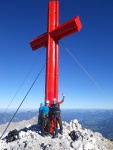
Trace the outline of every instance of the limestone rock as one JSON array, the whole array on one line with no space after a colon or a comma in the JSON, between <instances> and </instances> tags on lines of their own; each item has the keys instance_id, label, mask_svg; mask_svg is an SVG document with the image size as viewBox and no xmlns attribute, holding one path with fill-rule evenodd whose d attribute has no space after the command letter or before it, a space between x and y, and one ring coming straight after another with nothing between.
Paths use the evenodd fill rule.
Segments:
<instances>
[{"instance_id":1,"label":"limestone rock","mask_svg":"<svg viewBox=\"0 0 113 150\"><path fill-rule=\"evenodd\" d=\"M106 139L99 133L95 132L95 133L88 129L86 129L82 128L81 124L78 123L78 120L73 120L69 123L65 122L63 122L63 134L62 136L59 132L58 137L58 138L53 139L52 136L50 136L42 137L40 134L40 130L37 125L37 118L35 117L27 121L24 121L26 120L16 123L11 123L10 131L11 129L13 130L16 128L19 132L18 139L12 142L6 142L6 138L9 131L9 129L2 139L1 141L0 139L0 150L113 150L113 143L107 139ZM70 132L74 130L76 131L80 131L81 135L77 140L73 141L69 135ZM5 125L1 125L0 128L0 134L2 134L2 129L4 129L7 124Z\"/></svg>"}]
</instances>

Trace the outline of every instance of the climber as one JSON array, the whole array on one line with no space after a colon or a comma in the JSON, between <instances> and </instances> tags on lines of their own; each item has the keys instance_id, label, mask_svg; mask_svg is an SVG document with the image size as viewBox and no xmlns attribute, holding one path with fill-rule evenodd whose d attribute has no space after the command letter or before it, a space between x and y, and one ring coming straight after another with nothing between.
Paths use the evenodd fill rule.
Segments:
<instances>
[{"instance_id":1,"label":"climber","mask_svg":"<svg viewBox=\"0 0 113 150\"><path fill-rule=\"evenodd\" d=\"M41 108L43 105L43 103L40 103L40 105L38 117L38 122L37 124L40 128L41 126L41 121L42 113Z\"/></svg>"},{"instance_id":2,"label":"climber","mask_svg":"<svg viewBox=\"0 0 113 150\"><path fill-rule=\"evenodd\" d=\"M52 103L50 110L51 108L52 113L52 117L54 121L54 129L55 131L54 138L57 138L58 136L58 127L57 123L59 123L60 129L60 134L63 134L63 129L61 116L60 103L61 105L64 101L64 97L65 98L64 94L61 96L63 96L62 100L59 102L57 102L56 98L53 98L53 105Z\"/></svg>"},{"instance_id":3,"label":"climber","mask_svg":"<svg viewBox=\"0 0 113 150\"><path fill-rule=\"evenodd\" d=\"M41 108L40 106L41 115L42 113L41 118L41 134L44 138L45 136L45 128L47 128L47 134L50 134L50 121L48 116L49 112L49 100L46 100L45 105L44 104Z\"/></svg>"}]
</instances>

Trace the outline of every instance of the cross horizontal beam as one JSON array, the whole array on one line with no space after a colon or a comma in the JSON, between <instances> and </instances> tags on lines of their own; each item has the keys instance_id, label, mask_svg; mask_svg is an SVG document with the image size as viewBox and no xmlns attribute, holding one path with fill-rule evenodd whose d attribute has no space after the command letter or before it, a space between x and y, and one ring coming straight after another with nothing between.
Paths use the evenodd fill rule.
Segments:
<instances>
[{"instance_id":1,"label":"cross horizontal beam","mask_svg":"<svg viewBox=\"0 0 113 150\"><path fill-rule=\"evenodd\" d=\"M74 18L63 24L58 26L55 30L51 31L50 34L52 37L53 38L56 40L59 40L67 36L76 32L80 31L80 30L82 27L79 17L78 16Z\"/></svg>"},{"instance_id":2,"label":"cross horizontal beam","mask_svg":"<svg viewBox=\"0 0 113 150\"><path fill-rule=\"evenodd\" d=\"M80 31L80 30L82 27L82 25L80 21L79 16L78 16L74 18L65 23L62 24L57 27L52 31L51 32L47 32L39 36L31 41L30 44L32 48L32 50L35 50L43 46L47 46L48 42L48 35L49 33L51 37L56 41L57 41L67 36L76 32Z\"/></svg>"}]
</instances>

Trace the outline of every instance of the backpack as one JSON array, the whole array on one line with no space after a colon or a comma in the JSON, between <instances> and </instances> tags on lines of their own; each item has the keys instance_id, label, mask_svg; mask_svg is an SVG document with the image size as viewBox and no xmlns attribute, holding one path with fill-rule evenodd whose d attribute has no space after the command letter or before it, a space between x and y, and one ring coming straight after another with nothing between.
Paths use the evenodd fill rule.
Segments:
<instances>
[{"instance_id":1,"label":"backpack","mask_svg":"<svg viewBox=\"0 0 113 150\"><path fill-rule=\"evenodd\" d=\"M52 118L60 119L60 112L61 112L58 104L52 104L51 108L53 116L52 114Z\"/></svg>"},{"instance_id":2,"label":"backpack","mask_svg":"<svg viewBox=\"0 0 113 150\"><path fill-rule=\"evenodd\" d=\"M60 113L60 109L58 104L56 103L57 104L53 104L51 105L51 109L54 113L54 111L59 111Z\"/></svg>"},{"instance_id":3,"label":"backpack","mask_svg":"<svg viewBox=\"0 0 113 150\"><path fill-rule=\"evenodd\" d=\"M11 142L18 139L19 134L19 130L18 132L15 128L14 130L10 131L8 134L6 142Z\"/></svg>"},{"instance_id":4,"label":"backpack","mask_svg":"<svg viewBox=\"0 0 113 150\"><path fill-rule=\"evenodd\" d=\"M80 132L81 131L76 131L74 130L70 132L69 135L73 141L78 140L79 137L82 136Z\"/></svg>"}]
</instances>

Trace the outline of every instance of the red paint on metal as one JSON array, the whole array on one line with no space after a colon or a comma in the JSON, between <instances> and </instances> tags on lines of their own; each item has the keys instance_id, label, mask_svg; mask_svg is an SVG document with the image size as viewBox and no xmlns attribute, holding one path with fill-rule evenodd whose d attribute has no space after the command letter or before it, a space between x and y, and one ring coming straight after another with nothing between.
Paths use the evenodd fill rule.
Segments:
<instances>
[{"instance_id":1,"label":"red paint on metal","mask_svg":"<svg viewBox=\"0 0 113 150\"><path fill-rule=\"evenodd\" d=\"M80 31L80 30L82 27L82 25L78 16L65 23L61 25L60 25L53 30L49 32L50 36L51 35L53 39L54 37L54 41L55 39L56 41L67 36L76 32ZM30 42L30 44L33 50L35 50L43 46L46 46L48 41L48 34L49 33L44 33L44 34L36 38Z\"/></svg>"},{"instance_id":2,"label":"red paint on metal","mask_svg":"<svg viewBox=\"0 0 113 150\"><path fill-rule=\"evenodd\" d=\"M52 100L54 97L54 91L55 75L55 47L56 43L54 39L51 37L49 33L55 29L55 22L56 18L55 17L56 7L56 3L55 1L51 1L49 4L48 11L48 43L47 48L46 63L46 80L45 95L45 99L47 99L51 102L49 103L52 104Z\"/></svg>"},{"instance_id":3,"label":"red paint on metal","mask_svg":"<svg viewBox=\"0 0 113 150\"><path fill-rule=\"evenodd\" d=\"M47 98L50 102L51 105L52 103L52 99L55 98L58 100L58 40L59 40L69 35L79 31L82 27L82 25L78 16L74 18L63 24L59 25L59 2L58 0L54 1L55 0L51 0L49 1L48 12L48 27L47 32L39 36L31 41L30 44L32 48L32 50L35 50L43 46L44 46L47 48L46 57L46 63L47 61L46 68L46 74L45 91L45 101Z\"/></svg>"},{"instance_id":4,"label":"red paint on metal","mask_svg":"<svg viewBox=\"0 0 113 150\"><path fill-rule=\"evenodd\" d=\"M58 50L58 40L59 40L69 35L79 31L82 27L82 25L78 16L74 18L63 24L59 25L59 1L57 0L51 0L49 1L48 10L48 25L47 32L39 36L31 41L30 44L32 48L32 50L35 50L43 46L45 46L47 50L46 55L46 74L45 91L45 100L48 99L50 103L51 106L52 102L52 98L56 98L58 102Z\"/></svg>"},{"instance_id":5,"label":"red paint on metal","mask_svg":"<svg viewBox=\"0 0 113 150\"><path fill-rule=\"evenodd\" d=\"M32 48L32 50L36 50L41 47L46 46L48 42L48 33L45 33L40 36L34 39L30 42L30 44Z\"/></svg>"},{"instance_id":6,"label":"red paint on metal","mask_svg":"<svg viewBox=\"0 0 113 150\"><path fill-rule=\"evenodd\" d=\"M74 18L67 22L63 24L58 26L55 30L54 30L49 34L56 40L58 40L63 38L67 36L76 32L80 31L80 30L82 27L81 23L78 16Z\"/></svg>"}]
</instances>

